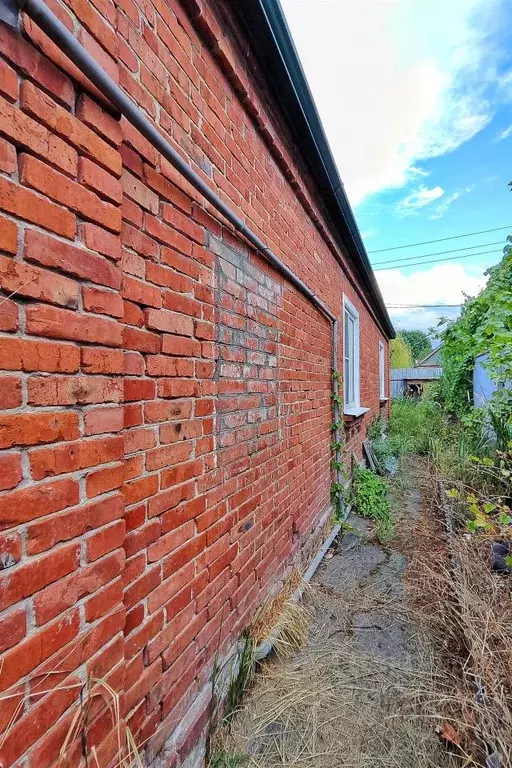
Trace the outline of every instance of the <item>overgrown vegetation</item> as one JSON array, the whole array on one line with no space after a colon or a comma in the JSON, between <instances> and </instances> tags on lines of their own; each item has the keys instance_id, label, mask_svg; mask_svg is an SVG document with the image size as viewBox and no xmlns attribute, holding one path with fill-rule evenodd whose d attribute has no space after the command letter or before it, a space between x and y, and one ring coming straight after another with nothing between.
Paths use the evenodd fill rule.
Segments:
<instances>
[{"instance_id":1,"label":"overgrown vegetation","mask_svg":"<svg viewBox=\"0 0 512 768\"><path fill-rule=\"evenodd\" d=\"M391 340L389 345L390 353L390 364L392 368L403 368L412 367L414 363L412 351L409 345L403 336L399 332L395 339Z\"/></svg>"},{"instance_id":2,"label":"overgrown vegetation","mask_svg":"<svg viewBox=\"0 0 512 768\"><path fill-rule=\"evenodd\" d=\"M355 511L360 515L375 522L375 532L378 539L383 543L390 540L394 534L394 519L391 513L389 500L387 483L380 477L370 470L362 467L355 467L351 491L351 500Z\"/></svg>"}]
</instances>

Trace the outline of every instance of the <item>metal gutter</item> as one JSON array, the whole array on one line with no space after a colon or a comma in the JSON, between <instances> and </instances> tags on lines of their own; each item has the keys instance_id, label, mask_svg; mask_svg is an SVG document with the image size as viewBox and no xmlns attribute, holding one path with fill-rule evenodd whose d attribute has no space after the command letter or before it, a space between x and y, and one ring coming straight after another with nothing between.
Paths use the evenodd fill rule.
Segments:
<instances>
[{"instance_id":1,"label":"metal gutter","mask_svg":"<svg viewBox=\"0 0 512 768\"><path fill-rule=\"evenodd\" d=\"M160 133L137 106L111 78L53 13L42 0L2 0L3 4L7 1L12 10L13 2L29 16L68 57L90 81L119 111L168 161L262 256L321 312L332 323L332 346L333 352L332 367L337 370L338 360L338 325L337 318L303 281L287 266L278 257L247 225L199 176ZM337 379L334 379L333 389L337 394L338 388ZM334 412L337 423L337 405L334 401ZM17 26L17 14L11 26ZM340 493L340 510L344 501ZM336 460L340 459L339 451L336 449Z\"/></svg>"},{"instance_id":2,"label":"metal gutter","mask_svg":"<svg viewBox=\"0 0 512 768\"><path fill-rule=\"evenodd\" d=\"M333 220L333 225L342 249L347 252L358 276L366 288L373 307L389 338L395 338L395 332L386 308L336 165L279 0L245 0L244 4L236 0L230 0L230 5L259 56L261 66L268 75L268 82L273 83L277 100L288 119L290 127L297 140L298 148L311 169Z\"/></svg>"}]
</instances>

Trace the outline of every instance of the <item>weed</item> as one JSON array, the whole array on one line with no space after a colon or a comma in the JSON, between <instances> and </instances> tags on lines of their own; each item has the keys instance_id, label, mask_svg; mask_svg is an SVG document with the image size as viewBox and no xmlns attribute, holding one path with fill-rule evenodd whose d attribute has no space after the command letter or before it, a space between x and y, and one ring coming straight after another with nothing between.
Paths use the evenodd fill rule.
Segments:
<instances>
[{"instance_id":1,"label":"weed","mask_svg":"<svg viewBox=\"0 0 512 768\"><path fill-rule=\"evenodd\" d=\"M226 709L224 718L226 722L230 721L238 707L245 691L253 679L255 666L255 643L252 637L246 637L240 659L237 672L232 678L229 689L226 702Z\"/></svg>"},{"instance_id":2,"label":"weed","mask_svg":"<svg viewBox=\"0 0 512 768\"><path fill-rule=\"evenodd\" d=\"M248 756L241 753L233 752L223 749L213 755L208 764L208 768L238 768L247 765Z\"/></svg>"},{"instance_id":3,"label":"weed","mask_svg":"<svg viewBox=\"0 0 512 768\"><path fill-rule=\"evenodd\" d=\"M356 512L364 517L371 519L375 522L375 532L379 540L383 543L390 540L394 534L394 520L390 510L388 495L388 487L385 481L367 468L356 467L354 474L352 486L352 501Z\"/></svg>"}]
</instances>

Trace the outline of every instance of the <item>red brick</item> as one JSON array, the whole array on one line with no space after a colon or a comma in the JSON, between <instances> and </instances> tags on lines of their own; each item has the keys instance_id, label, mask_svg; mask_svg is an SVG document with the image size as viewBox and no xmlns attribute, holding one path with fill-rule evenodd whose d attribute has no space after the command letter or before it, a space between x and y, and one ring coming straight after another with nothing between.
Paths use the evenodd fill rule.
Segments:
<instances>
[{"instance_id":1,"label":"red brick","mask_svg":"<svg viewBox=\"0 0 512 768\"><path fill-rule=\"evenodd\" d=\"M167 376L171 377L184 376L192 377L194 374L194 365L193 361L174 357L169 357L165 355L155 355L153 356L148 356L146 364L147 374L150 376Z\"/></svg>"},{"instance_id":2,"label":"red brick","mask_svg":"<svg viewBox=\"0 0 512 768\"><path fill-rule=\"evenodd\" d=\"M28 230L25 235L25 258L29 261L33 261L48 266L111 288L119 289L121 285L121 271L108 260L90 251L58 241L46 235L33 230Z\"/></svg>"},{"instance_id":3,"label":"red brick","mask_svg":"<svg viewBox=\"0 0 512 768\"><path fill-rule=\"evenodd\" d=\"M162 575L164 579L171 575L183 567L189 562L195 559L204 549L206 545L206 534L201 534L195 536L186 544L175 551L169 556L165 558L162 564Z\"/></svg>"},{"instance_id":4,"label":"red brick","mask_svg":"<svg viewBox=\"0 0 512 768\"><path fill-rule=\"evenodd\" d=\"M31 445L62 440L69 440L78 438L78 414L69 412L46 412L44 413L25 413L13 415L0 415L0 448L7 448L17 445Z\"/></svg>"},{"instance_id":5,"label":"red brick","mask_svg":"<svg viewBox=\"0 0 512 768\"><path fill-rule=\"evenodd\" d=\"M26 613L24 608L14 611L3 617L0 627L0 653L1 653L22 641L26 633Z\"/></svg>"},{"instance_id":6,"label":"red brick","mask_svg":"<svg viewBox=\"0 0 512 768\"><path fill-rule=\"evenodd\" d=\"M161 347L161 337L157 334L136 328L125 327L122 334L123 340L123 346L128 349L134 350L138 350L142 352L156 353L160 351Z\"/></svg>"},{"instance_id":7,"label":"red brick","mask_svg":"<svg viewBox=\"0 0 512 768\"><path fill-rule=\"evenodd\" d=\"M0 347L0 368L7 370L16 370L67 373L75 372L79 369L80 359L80 349L70 344L18 338L3 338Z\"/></svg>"},{"instance_id":8,"label":"red brick","mask_svg":"<svg viewBox=\"0 0 512 768\"><path fill-rule=\"evenodd\" d=\"M72 280L40 268L31 266L4 256L0 256L0 287L7 293L11 294L15 293L27 297L37 299L62 306L73 307L78 306L78 287Z\"/></svg>"},{"instance_id":9,"label":"red brick","mask_svg":"<svg viewBox=\"0 0 512 768\"><path fill-rule=\"evenodd\" d=\"M144 409L145 421L148 423L155 423L163 421L182 419L190 417L192 410L192 405L191 401L175 402L155 401L150 403L145 404Z\"/></svg>"},{"instance_id":10,"label":"red brick","mask_svg":"<svg viewBox=\"0 0 512 768\"><path fill-rule=\"evenodd\" d=\"M96 560L109 552L122 546L125 534L125 523L123 519L114 523L110 526L101 530L87 539L86 547L87 559L90 562Z\"/></svg>"},{"instance_id":11,"label":"red brick","mask_svg":"<svg viewBox=\"0 0 512 768\"><path fill-rule=\"evenodd\" d=\"M98 495L122 487L124 480L124 468L122 463L118 465L101 469L89 473L86 479L86 490L88 499Z\"/></svg>"},{"instance_id":12,"label":"red brick","mask_svg":"<svg viewBox=\"0 0 512 768\"><path fill-rule=\"evenodd\" d=\"M55 515L41 519L28 526L27 537L27 552L32 555L46 550L61 542L76 538L87 532L108 524L122 517L124 508L120 494L100 501L91 502Z\"/></svg>"},{"instance_id":13,"label":"red brick","mask_svg":"<svg viewBox=\"0 0 512 768\"><path fill-rule=\"evenodd\" d=\"M117 292L111 291L106 291L86 286L82 287L83 306L85 310L95 313L109 315L114 317L121 318L124 312L122 299Z\"/></svg>"},{"instance_id":14,"label":"red brick","mask_svg":"<svg viewBox=\"0 0 512 768\"><path fill-rule=\"evenodd\" d=\"M148 562L153 562L157 561L177 548L190 539L194 537L195 533L195 528L194 524L192 521L170 532L166 535L162 536L155 542L149 546L147 552Z\"/></svg>"},{"instance_id":15,"label":"red brick","mask_svg":"<svg viewBox=\"0 0 512 768\"><path fill-rule=\"evenodd\" d=\"M78 482L69 478L20 489L3 494L0 500L0 529L5 529L63 509L78 503Z\"/></svg>"},{"instance_id":16,"label":"red brick","mask_svg":"<svg viewBox=\"0 0 512 768\"><path fill-rule=\"evenodd\" d=\"M172 465L187 460L192 452L192 445L188 443L178 444L160 447L148 452L146 456L146 468L150 471L155 469L159 469L167 465Z\"/></svg>"},{"instance_id":17,"label":"red brick","mask_svg":"<svg viewBox=\"0 0 512 768\"><path fill-rule=\"evenodd\" d=\"M176 270L194 279L199 279L199 269L197 263L186 256L190 256L188 249L183 250L188 255L184 256L171 248L162 248L161 258L162 262Z\"/></svg>"},{"instance_id":18,"label":"red brick","mask_svg":"<svg viewBox=\"0 0 512 768\"><path fill-rule=\"evenodd\" d=\"M160 583L160 569L157 567L148 571L127 588L125 592L124 604L127 609L131 608L143 599L155 589Z\"/></svg>"},{"instance_id":19,"label":"red brick","mask_svg":"<svg viewBox=\"0 0 512 768\"><path fill-rule=\"evenodd\" d=\"M83 223L82 228L83 240L87 247L102 254L115 261L121 260L121 243L118 236L108 232L102 228L90 223Z\"/></svg>"},{"instance_id":20,"label":"red brick","mask_svg":"<svg viewBox=\"0 0 512 768\"><path fill-rule=\"evenodd\" d=\"M120 231L121 221L120 209L99 199L96 195L78 183L57 172L44 163L24 153L20 160L20 179L22 183L33 188L85 218L93 221L116 233Z\"/></svg>"},{"instance_id":21,"label":"red brick","mask_svg":"<svg viewBox=\"0 0 512 768\"><path fill-rule=\"evenodd\" d=\"M82 568L59 580L39 592L34 598L34 611L37 625L45 624L74 605L82 598L95 592L120 575L124 562L124 554L117 552L92 565Z\"/></svg>"},{"instance_id":22,"label":"red brick","mask_svg":"<svg viewBox=\"0 0 512 768\"><path fill-rule=\"evenodd\" d=\"M122 380L104 377L66 376L35 376L28 379L28 403L41 406L117 402L122 401Z\"/></svg>"},{"instance_id":23,"label":"red brick","mask_svg":"<svg viewBox=\"0 0 512 768\"><path fill-rule=\"evenodd\" d=\"M159 200L157 195L153 192L142 182L125 169L122 176L122 182L124 194L140 205L144 209L156 215L159 209Z\"/></svg>"},{"instance_id":24,"label":"red brick","mask_svg":"<svg viewBox=\"0 0 512 768\"><path fill-rule=\"evenodd\" d=\"M123 298L140 304L159 308L161 305L161 290L154 286L128 276L126 274L123 278L122 294Z\"/></svg>"},{"instance_id":25,"label":"red brick","mask_svg":"<svg viewBox=\"0 0 512 768\"><path fill-rule=\"evenodd\" d=\"M123 410L116 406L111 407L99 408L88 411L84 416L84 435L93 435L111 432L117 432L124 428L124 417Z\"/></svg>"},{"instance_id":26,"label":"red brick","mask_svg":"<svg viewBox=\"0 0 512 768\"><path fill-rule=\"evenodd\" d=\"M122 603L123 595L123 588L122 581L119 580L114 582L95 594L86 601L85 606L85 616L87 621L91 622L112 611L118 605Z\"/></svg>"},{"instance_id":27,"label":"red brick","mask_svg":"<svg viewBox=\"0 0 512 768\"><path fill-rule=\"evenodd\" d=\"M0 139L0 171L3 171L8 174L14 173L17 169L17 162L16 149L14 145L1 138ZM0 113L0 123L1 121L1 111Z\"/></svg>"},{"instance_id":28,"label":"red brick","mask_svg":"<svg viewBox=\"0 0 512 768\"><path fill-rule=\"evenodd\" d=\"M124 442L122 437L112 437L93 440L83 440L49 448L36 449L29 451L29 457L32 477L37 480L56 475L73 472L93 466L120 460L123 456L124 450Z\"/></svg>"},{"instance_id":29,"label":"red brick","mask_svg":"<svg viewBox=\"0 0 512 768\"><path fill-rule=\"evenodd\" d=\"M9 66L3 59L0 63L0 92L4 94L10 101L15 102L18 97L18 77L16 71Z\"/></svg>"},{"instance_id":30,"label":"red brick","mask_svg":"<svg viewBox=\"0 0 512 768\"><path fill-rule=\"evenodd\" d=\"M189 215L183 213L172 206L164 203L163 208L163 220L171 225L188 237L194 240L200 244L204 244L205 238L205 232L203 228L193 221Z\"/></svg>"},{"instance_id":31,"label":"red brick","mask_svg":"<svg viewBox=\"0 0 512 768\"><path fill-rule=\"evenodd\" d=\"M11 568L20 561L22 554L22 541L20 533L16 531L12 531L7 533L0 533L0 548L2 571Z\"/></svg>"},{"instance_id":32,"label":"red brick","mask_svg":"<svg viewBox=\"0 0 512 768\"><path fill-rule=\"evenodd\" d=\"M187 483L159 493L155 498L151 499L149 503L148 516L153 517L173 509L182 501L189 498L193 495L194 491L193 483Z\"/></svg>"},{"instance_id":33,"label":"red brick","mask_svg":"<svg viewBox=\"0 0 512 768\"><path fill-rule=\"evenodd\" d=\"M102 137L117 147L121 144L122 138L122 134L120 122L108 114L99 104L84 93L80 97L77 103L77 108L76 113L78 118L87 125L95 132L101 133Z\"/></svg>"},{"instance_id":34,"label":"red brick","mask_svg":"<svg viewBox=\"0 0 512 768\"><path fill-rule=\"evenodd\" d=\"M126 504L130 505L152 496L158 491L158 475L150 475L126 484L124 485L123 492L123 496Z\"/></svg>"},{"instance_id":35,"label":"red brick","mask_svg":"<svg viewBox=\"0 0 512 768\"><path fill-rule=\"evenodd\" d=\"M21 456L18 454L11 453L0 455L0 490L8 490L17 486L22 477Z\"/></svg>"},{"instance_id":36,"label":"red brick","mask_svg":"<svg viewBox=\"0 0 512 768\"><path fill-rule=\"evenodd\" d=\"M59 135L77 149L78 151L117 175L121 173L121 161L119 153L102 139L97 134L69 112L56 104L51 98L35 87L29 81L25 81L22 86L21 93L21 103L24 110L40 120L52 131Z\"/></svg>"},{"instance_id":37,"label":"red brick","mask_svg":"<svg viewBox=\"0 0 512 768\"><path fill-rule=\"evenodd\" d=\"M146 214L145 219L145 231L152 237L190 257L192 250L192 244L190 240L155 217ZM172 267L178 268L174 263L180 260L170 257L170 253L176 253L168 248L163 248L161 255L162 261ZM186 274L190 274L186 270L182 270ZM195 265L195 272L197 272L197 265Z\"/></svg>"},{"instance_id":38,"label":"red brick","mask_svg":"<svg viewBox=\"0 0 512 768\"><path fill-rule=\"evenodd\" d=\"M142 379L124 379L124 400L129 401L150 400L154 398L156 389L154 381Z\"/></svg>"},{"instance_id":39,"label":"red brick","mask_svg":"<svg viewBox=\"0 0 512 768\"><path fill-rule=\"evenodd\" d=\"M78 156L75 150L61 139L50 132L43 126L25 114L17 107L0 98L0 132L6 136L19 147L27 149L71 176L76 176L78 168ZM16 155L14 164L16 169Z\"/></svg>"},{"instance_id":40,"label":"red brick","mask_svg":"<svg viewBox=\"0 0 512 768\"><path fill-rule=\"evenodd\" d=\"M116 204L120 204L122 200L122 188L119 180L87 158L80 157L79 162L79 180L82 184L102 197Z\"/></svg>"},{"instance_id":41,"label":"red brick","mask_svg":"<svg viewBox=\"0 0 512 768\"><path fill-rule=\"evenodd\" d=\"M0 579L0 608L3 609L33 594L49 584L60 579L75 570L79 563L79 544L72 544L43 556L33 559L25 563L20 563L4 577Z\"/></svg>"},{"instance_id":42,"label":"red brick","mask_svg":"<svg viewBox=\"0 0 512 768\"><path fill-rule=\"evenodd\" d=\"M41 305L28 306L26 312L27 332L32 334L92 343L98 343L116 347L121 346L122 342L122 326L114 320L92 316L80 315L69 311Z\"/></svg>"},{"instance_id":43,"label":"red brick","mask_svg":"<svg viewBox=\"0 0 512 768\"><path fill-rule=\"evenodd\" d=\"M61 101L69 105L74 102L74 88L70 80L62 73L43 55L38 52L28 41L21 37L19 33L5 25L0 25L0 48L4 57L20 69L23 74L36 80L42 87L51 92ZM12 91L10 96L14 99Z\"/></svg>"},{"instance_id":44,"label":"red brick","mask_svg":"<svg viewBox=\"0 0 512 768\"><path fill-rule=\"evenodd\" d=\"M18 377L8 376L0 376L0 408L5 409L12 409L20 406L22 401L21 386L21 381Z\"/></svg>"},{"instance_id":45,"label":"red brick","mask_svg":"<svg viewBox=\"0 0 512 768\"><path fill-rule=\"evenodd\" d=\"M157 259L159 252L159 244L150 238L138 229L125 222L122 224L122 241L124 246L133 250L144 257Z\"/></svg>"},{"instance_id":46,"label":"red brick","mask_svg":"<svg viewBox=\"0 0 512 768\"><path fill-rule=\"evenodd\" d=\"M16 223L0 216L0 250L13 254L17 253L17 228Z\"/></svg>"},{"instance_id":47,"label":"red brick","mask_svg":"<svg viewBox=\"0 0 512 768\"><path fill-rule=\"evenodd\" d=\"M76 217L65 209L49 201L45 198L6 179L0 178L0 208L7 212L68 238L73 238L76 232Z\"/></svg>"},{"instance_id":48,"label":"red brick","mask_svg":"<svg viewBox=\"0 0 512 768\"><path fill-rule=\"evenodd\" d=\"M124 355L121 350L104 348L105 347L82 347L81 356L82 369L87 373L99 374L98 373L120 374L124 372ZM122 383L115 380L115 392L118 394L122 391Z\"/></svg>"},{"instance_id":49,"label":"red brick","mask_svg":"<svg viewBox=\"0 0 512 768\"><path fill-rule=\"evenodd\" d=\"M190 197L175 185L166 179L162 172L158 172L150 166L146 164L144 166L144 179L147 185L153 190L162 198L171 202L187 214L191 214L192 209Z\"/></svg>"},{"instance_id":50,"label":"red brick","mask_svg":"<svg viewBox=\"0 0 512 768\"><path fill-rule=\"evenodd\" d=\"M4 665L0 685L0 690L4 691L43 662L68 643L78 634L80 623L79 612L75 611L47 626L43 630L32 634L7 653L4 658Z\"/></svg>"},{"instance_id":51,"label":"red brick","mask_svg":"<svg viewBox=\"0 0 512 768\"><path fill-rule=\"evenodd\" d=\"M193 322L191 318L172 312L161 310L148 309L145 311L147 328L177 334L184 336L193 336Z\"/></svg>"}]
</instances>

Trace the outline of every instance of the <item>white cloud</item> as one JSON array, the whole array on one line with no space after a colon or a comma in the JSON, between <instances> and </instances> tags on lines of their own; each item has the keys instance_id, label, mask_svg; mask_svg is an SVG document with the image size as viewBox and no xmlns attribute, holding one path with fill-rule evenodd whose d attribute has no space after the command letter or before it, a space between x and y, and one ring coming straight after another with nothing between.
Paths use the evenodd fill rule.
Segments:
<instances>
[{"instance_id":1,"label":"white cloud","mask_svg":"<svg viewBox=\"0 0 512 768\"><path fill-rule=\"evenodd\" d=\"M474 296L484 287L486 280L484 273L486 267L469 267L458 264L442 264L420 270L408 275L399 269L377 271L376 276L386 304L390 305L438 305L463 304L466 295ZM406 307L388 310L396 329L418 329L427 330L432 326L436 326L441 316L456 317L459 312L459 308L416 307Z\"/></svg>"},{"instance_id":2,"label":"white cloud","mask_svg":"<svg viewBox=\"0 0 512 768\"><path fill-rule=\"evenodd\" d=\"M395 206L395 212L400 216L407 216L417 214L418 210L433 203L444 195L444 190L439 186L431 188L421 185L418 189L414 190Z\"/></svg>"},{"instance_id":3,"label":"white cloud","mask_svg":"<svg viewBox=\"0 0 512 768\"><path fill-rule=\"evenodd\" d=\"M509 127L503 130L499 133L498 133L494 139L495 143L506 139L512 136L512 123Z\"/></svg>"},{"instance_id":4,"label":"white cloud","mask_svg":"<svg viewBox=\"0 0 512 768\"><path fill-rule=\"evenodd\" d=\"M457 190L445 198L444 198L440 204L436 206L434 213L429 217L432 220L438 219L445 215L450 206L458 199L462 196L469 193L473 191L474 186L469 186Z\"/></svg>"},{"instance_id":5,"label":"white cloud","mask_svg":"<svg viewBox=\"0 0 512 768\"><path fill-rule=\"evenodd\" d=\"M423 174L422 161L451 152L484 128L492 118L495 109L488 89L500 90L504 95L509 86L508 78L497 74L496 60L486 36L491 24L497 25L499 0L412 0L406 2L382 2L378 0L351 0L324 2L317 0L283 0L284 9L337 163L351 202L357 204L370 195L388 188L399 188Z\"/></svg>"}]
</instances>

